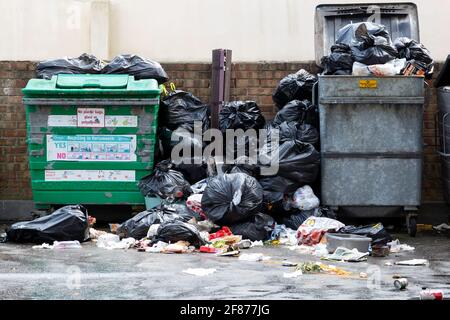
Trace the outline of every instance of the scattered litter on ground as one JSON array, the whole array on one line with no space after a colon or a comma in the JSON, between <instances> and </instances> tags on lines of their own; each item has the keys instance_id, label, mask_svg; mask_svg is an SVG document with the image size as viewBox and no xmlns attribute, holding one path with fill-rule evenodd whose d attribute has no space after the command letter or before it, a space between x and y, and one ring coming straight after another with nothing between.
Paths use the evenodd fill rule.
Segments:
<instances>
[{"instance_id":1,"label":"scattered litter on ground","mask_svg":"<svg viewBox=\"0 0 450 320\"><path fill-rule=\"evenodd\" d=\"M92 240L96 240L102 235L108 234L107 233L107 232L99 230L97 230L91 227L89 230L90 239Z\"/></svg>"},{"instance_id":2,"label":"scattered litter on ground","mask_svg":"<svg viewBox=\"0 0 450 320\"><path fill-rule=\"evenodd\" d=\"M32 246L32 249L53 249L53 245L51 245L47 243L44 243L40 245L36 245Z\"/></svg>"},{"instance_id":3,"label":"scattered litter on ground","mask_svg":"<svg viewBox=\"0 0 450 320\"><path fill-rule=\"evenodd\" d=\"M399 278L394 281L394 287L399 290L405 290L408 284L408 279L406 278Z\"/></svg>"},{"instance_id":4,"label":"scattered litter on ground","mask_svg":"<svg viewBox=\"0 0 450 320\"><path fill-rule=\"evenodd\" d=\"M412 260L407 260L399 261L395 262L396 265L411 266L422 266L427 265L429 264L428 260L424 259L410 259Z\"/></svg>"},{"instance_id":5,"label":"scattered litter on ground","mask_svg":"<svg viewBox=\"0 0 450 320\"><path fill-rule=\"evenodd\" d=\"M242 254L239 256L239 260L246 261L254 261L252 262L260 261L264 261L269 260L272 258L261 253L253 253L251 254Z\"/></svg>"},{"instance_id":6,"label":"scattered litter on ground","mask_svg":"<svg viewBox=\"0 0 450 320\"><path fill-rule=\"evenodd\" d=\"M425 289L421 291L419 295L421 301L422 300L442 300L444 299L444 295L442 290L435 290L429 289Z\"/></svg>"},{"instance_id":7,"label":"scattered litter on ground","mask_svg":"<svg viewBox=\"0 0 450 320\"><path fill-rule=\"evenodd\" d=\"M54 241L53 245L53 249L80 249L82 248L80 242L76 240L72 241Z\"/></svg>"},{"instance_id":8,"label":"scattered litter on ground","mask_svg":"<svg viewBox=\"0 0 450 320\"><path fill-rule=\"evenodd\" d=\"M216 269L214 268L191 268L184 270L181 272L197 276L205 276L210 275L216 272Z\"/></svg>"},{"instance_id":9,"label":"scattered litter on ground","mask_svg":"<svg viewBox=\"0 0 450 320\"><path fill-rule=\"evenodd\" d=\"M399 240L397 239L395 240L387 243L387 244L391 253L396 253L404 251L414 251L415 249L415 248L406 244L401 244Z\"/></svg>"},{"instance_id":10,"label":"scattered litter on ground","mask_svg":"<svg viewBox=\"0 0 450 320\"><path fill-rule=\"evenodd\" d=\"M303 273L301 270L296 270L296 271L289 273L283 273L283 277L286 278L296 278L304 274Z\"/></svg>"},{"instance_id":11,"label":"scattered litter on ground","mask_svg":"<svg viewBox=\"0 0 450 320\"><path fill-rule=\"evenodd\" d=\"M283 261L282 264L282 266L289 267L295 267L299 264L297 263L296 263L288 261Z\"/></svg>"},{"instance_id":12,"label":"scattered litter on ground","mask_svg":"<svg viewBox=\"0 0 450 320\"><path fill-rule=\"evenodd\" d=\"M335 251L334 253L323 256L322 259L327 260L335 260L340 261L357 262L366 261L369 254L368 252L362 253L360 252L356 249L350 249L352 250L342 247L338 247Z\"/></svg>"},{"instance_id":13,"label":"scattered litter on ground","mask_svg":"<svg viewBox=\"0 0 450 320\"><path fill-rule=\"evenodd\" d=\"M183 241L178 241L178 242L171 244L165 245L161 250L162 253L185 253L189 251L191 251L194 249L189 247L189 242Z\"/></svg>"}]
</instances>

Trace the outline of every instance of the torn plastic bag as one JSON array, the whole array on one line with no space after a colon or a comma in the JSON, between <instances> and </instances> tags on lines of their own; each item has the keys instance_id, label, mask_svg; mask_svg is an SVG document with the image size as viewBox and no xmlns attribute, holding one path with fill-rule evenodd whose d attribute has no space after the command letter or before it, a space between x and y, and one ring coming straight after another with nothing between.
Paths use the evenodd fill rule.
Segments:
<instances>
[{"instance_id":1,"label":"torn plastic bag","mask_svg":"<svg viewBox=\"0 0 450 320\"><path fill-rule=\"evenodd\" d=\"M314 84L317 82L317 77L311 74L305 70L301 69L296 73L288 75L281 80L278 85L272 96L273 101L280 110L288 103L293 100L302 100L306 99L312 102L312 92Z\"/></svg>"},{"instance_id":2,"label":"torn plastic bag","mask_svg":"<svg viewBox=\"0 0 450 320\"><path fill-rule=\"evenodd\" d=\"M320 163L320 153L315 149L313 145L296 140L283 142L277 149L269 144L264 145L260 153L261 168L269 165L267 164L278 164L278 175L297 182L299 186L312 183L316 180L319 171Z\"/></svg>"},{"instance_id":3,"label":"torn plastic bag","mask_svg":"<svg viewBox=\"0 0 450 320\"><path fill-rule=\"evenodd\" d=\"M194 132L194 122L201 122L203 131L203 132L209 129L209 120L210 110L208 105L203 103L203 102L191 93L180 90L175 90L161 101L159 114L160 118L160 125L166 127L171 130L175 130L181 127L191 132Z\"/></svg>"},{"instance_id":4,"label":"torn plastic bag","mask_svg":"<svg viewBox=\"0 0 450 320\"><path fill-rule=\"evenodd\" d=\"M136 80L143 79L153 79L157 80L160 85L168 81L169 78L166 72L158 62L148 59L143 58L139 56L131 54L125 54L123 55L119 55L115 57L103 68L102 73L107 74L127 74L131 76L134 76Z\"/></svg>"},{"instance_id":5,"label":"torn plastic bag","mask_svg":"<svg viewBox=\"0 0 450 320\"><path fill-rule=\"evenodd\" d=\"M249 220L247 221L236 224L230 226L232 233L236 235L242 235L242 239L248 239L252 241L256 241L267 240L269 239L274 228L275 222L273 218L266 214L258 213Z\"/></svg>"},{"instance_id":6,"label":"torn plastic bag","mask_svg":"<svg viewBox=\"0 0 450 320\"><path fill-rule=\"evenodd\" d=\"M358 62L368 65L379 64L383 64L398 57L398 53L395 47L393 47L389 34L385 27L385 26L369 22L360 22L362 23L349 24L345 26L338 31L336 43L341 43L349 45L352 51L353 58Z\"/></svg>"},{"instance_id":7,"label":"torn plastic bag","mask_svg":"<svg viewBox=\"0 0 450 320\"><path fill-rule=\"evenodd\" d=\"M339 43L331 46L331 54L322 58L321 61L321 67L323 70L322 75L351 75L354 60L352 56L351 48L345 44Z\"/></svg>"},{"instance_id":8,"label":"torn plastic bag","mask_svg":"<svg viewBox=\"0 0 450 320\"><path fill-rule=\"evenodd\" d=\"M89 231L88 212L82 205L70 205L61 208L49 215L41 217L32 221L14 223L7 231L7 241L22 243L36 243L41 244L45 242L50 243L54 241L69 241L76 240L82 242L89 239Z\"/></svg>"},{"instance_id":9,"label":"torn plastic bag","mask_svg":"<svg viewBox=\"0 0 450 320\"><path fill-rule=\"evenodd\" d=\"M336 220L324 217L319 217L309 216L304 222L297 230L297 237L299 241L299 244L312 245L319 243L322 237L326 232L331 231L336 231L344 227L344 224Z\"/></svg>"},{"instance_id":10,"label":"torn plastic bag","mask_svg":"<svg viewBox=\"0 0 450 320\"><path fill-rule=\"evenodd\" d=\"M152 243L156 243L160 241L168 243L175 243L179 241L186 241L190 244L198 247L207 243L203 240L197 228L193 225L185 222L179 221L167 221L169 222L164 222L158 227L156 235L152 238Z\"/></svg>"},{"instance_id":11,"label":"torn plastic bag","mask_svg":"<svg viewBox=\"0 0 450 320\"><path fill-rule=\"evenodd\" d=\"M262 205L263 192L262 188L256 179L244 173L232 173L210 178L207 186L203 194L202 201L202 208L207 217L216 224L221 225L231 225L246 220L256 213L260 212Z\"/></svg>"},{"instance_id":12,"label":"torn plastic bag","mask_svg":"<svg viewBox=\"0 0 450 320\"><path fill-rule=\"evenodd\" d=\"M256 102L252 101L232 101L225 104L222 108L219 114L219 128L223 133L227 129L241 129L245 130L252 129L258 130L263 128L265 124L265 120Z\"/></svg>"},{"instance_id":13,"label":"torn plastic bag","mask_svg":"<svg viewBox=\"0 0 450 320\"><path fill-rule=\"evenodd\" d=\"M272 123L274 125L279 125L285 121L289 122L293 121L301 123L305 121L308 111L311 107L310 101L306 100L301 101L299 100L292 100L286 104L283 108L278 111Z\"/></svg>"},{"instance_id":14,"label":"torn plastic bag","mask_svg":"<svg viewBox=\"0 0 450 320\"><path fill-rule=\"evenodd\" d=\"M36 73L38 78L51 79L53 75L64 74L96 74L100 73L104 65L104 62L92 55L91 55L85 53L76 58L67 57L58 59L52 59L44 61L38 63Z\"/></svg>"},{"instance_id":15,"label":"torn plastic bag","mask_svg":"<svg viewBox=\"0 0 450 320\"><path fill-rule=\"evenodd\" d=\"M405 68L406 64L406 59L395 59L383 64L367 65L357 62L356 61L353 65L352 75L357 76L393 76L401 74L401 71Z\"/></svg>"},{"instance_id":16,"label":"torn plastic bag","mask_svg":"<svg viewBox=\"0 0 450 320\"><path fill-rule=\"evenodd\" d=\"M169 198L173 199L178 198L188 197L192 192L190 185L179 171L173 170L173 163L169 160L164 160L157 164L153 173L141 179L138 185L141 192L144 196L158 196L163 199Z\"/></svg>"},{"instance_id":17,"label":"torn plastic bag","mask_svg":"<svg viewBox=\"0 0 450 320\"><path fill-rule=\"evenodd\" d=\"M389 234L381 223L376 224L363 226L357 226L359 227L349 225L339 229L338 233L352 234L370 237L372 240L371 245L385 245L389 242L393 240L390 234Z\"/></svg>"},{"instance_id":18,"label":"torn plastic bag","mask_svg":"<svg viewBox=\"0 0 450 320\"><path fill-rule=\"evenodd\" d=\"M317 130L312 126L308 124L302 124L298 122L282 122L281 124L277 125L266 126L267 134L267 142L269 143L271 140L271 134L273 129L278 129L279 137L279 142L282 143L293 140L298 140L304 143L309 143L317 147L319 140L319 134Z\"/></svg>"},{"instance_id":19,"label":"torn plastic bag","mask_svg":"<svg viewBox=\"0 0 450 320\"><path fill-rule=\"evenodd\" d=\"M398 50L399 56L400 58L404 58L408 61L414 60L424 69L426 78L429 79L431 78L434 70L434 62L428 49L424 45L420 43L415 40L404 37L400 37L395 40L394 43L395 48Z\"/></svg>"}]
</instances>

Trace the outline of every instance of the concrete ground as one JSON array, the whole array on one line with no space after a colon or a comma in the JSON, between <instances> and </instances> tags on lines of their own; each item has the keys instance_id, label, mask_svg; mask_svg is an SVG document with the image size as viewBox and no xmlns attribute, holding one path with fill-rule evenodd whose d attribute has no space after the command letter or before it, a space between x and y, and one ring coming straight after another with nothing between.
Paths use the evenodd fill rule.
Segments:
<instances>
[{"instance_id":1,"label":"concrete ground","mask_svg":"<svg viewBox=\"0 0 450 320\"><path fill-rule=\"evenodd\" d=\"M284 278L283 273L295 271L293 267L281 266L284 259L294 262L320 261L312 255L300 254L283 247L257 247L245 250L241 253L262 253L273 258L264 262L243 262L234 257L221 257L203 253L181 254L157 254L141 252L132 249L111 251L97 248L93 242L84 243L82 249L62 250L46 250L32 249L30 245L0 244L0 299L269 299L418 299L418 295L422 287L442 289L445 296L450 296L450 239L444 236L421 233L415 238L410 238L405 234L395 235L402 242L416 247L415 251L396 254L383 258L370 257L367 262L352 263L323 261L353 273L349 276L341 276L326 274L305 274L293 279ZM392 262L415 258L424 258L429 260L429 266L385 266L385 262ZM216 268L216 273L202 277L186 274L181 271L190 268ZM409 278L409 286L405 291L399 291L394 288L394 274ZM360 271L368 274L368 279L359 278Z\"/></svg>"}]
</instances>

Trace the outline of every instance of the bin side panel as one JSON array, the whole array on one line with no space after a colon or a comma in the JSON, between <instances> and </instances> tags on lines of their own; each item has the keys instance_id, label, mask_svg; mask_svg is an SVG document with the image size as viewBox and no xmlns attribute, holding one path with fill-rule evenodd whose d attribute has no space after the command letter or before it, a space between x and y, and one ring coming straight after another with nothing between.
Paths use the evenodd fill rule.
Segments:
<instances>
[{"instance_id":1,"label":"bin side panel","mask_svg":"<svg viewBox=\"0 0 450 320\"><path fill-rule=\"evenodd\" d=\"M419 206L421 199L421 172L422 170L421 159L330 159L324 158L322 161L322 204L332 206Z\"/></svg>"}]
</instances>

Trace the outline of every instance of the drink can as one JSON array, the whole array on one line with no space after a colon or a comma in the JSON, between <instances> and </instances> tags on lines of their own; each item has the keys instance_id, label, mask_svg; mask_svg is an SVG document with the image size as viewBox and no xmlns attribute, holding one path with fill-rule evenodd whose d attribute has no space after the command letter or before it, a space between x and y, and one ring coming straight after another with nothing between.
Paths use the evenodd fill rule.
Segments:
<instances>
[{"instance_id":1,"label":"drink can","mask_svg":"<svg viewBox=\"0 0 450 320\"><path fill-rule=\"evenodd\" d=\"M422 290L420 293L420 299L423 300L443 300L443 291L441 290L432 290L426 289L428 290Z\"/></svg>"},{"instance_id":2,"label":"drink can","mask_svg":"<svg viewBox=\"0 0 450 320\"><path fill-rule=\"evenodd\" d=\"M405 278L399 278L394 281L394 285L398 290L402 290L406 289L406 288L408 284L408 280Z\"/></svg>"}]
</instances>

